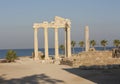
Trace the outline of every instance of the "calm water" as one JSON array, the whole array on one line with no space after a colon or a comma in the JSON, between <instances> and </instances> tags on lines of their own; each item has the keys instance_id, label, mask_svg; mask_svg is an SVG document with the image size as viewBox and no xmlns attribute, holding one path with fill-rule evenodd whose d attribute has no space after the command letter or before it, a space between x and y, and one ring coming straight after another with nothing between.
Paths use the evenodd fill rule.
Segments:
<instances>
[{"instance_id":1,"label":"calm water","mask_svg":"<svg viewBox=\"0 0 120 84\"><path fill-rule=\"evenodd\" d=\"M32 49L13 49L15 52L16 50L17 56L32 56L32 52L35 50ZM9 49L2 49L4 50L0 49L0 58L5 58L6 54ZM49 55L54 55L54 50L55 52L54 48L49 48ZM82 48L74 48L74 53L78 53L82 51ZM95 47L96 50L103 50L103 47ZM106 47L106 50L110 50L114 47ZM62 50L59 49L59 54L62 54L63 53ZM39 49L40 52L41 50L44 54L44 49Z\"/></svg>"}]
</instances>

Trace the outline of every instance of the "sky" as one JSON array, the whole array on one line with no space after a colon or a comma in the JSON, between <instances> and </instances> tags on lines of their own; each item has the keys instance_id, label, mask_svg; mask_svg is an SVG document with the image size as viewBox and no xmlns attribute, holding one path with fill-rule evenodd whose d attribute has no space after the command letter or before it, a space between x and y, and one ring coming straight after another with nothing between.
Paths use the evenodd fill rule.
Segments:
<instances>
[{"instance_id":1,"label":"sky","mask_svg":"<svg viewBox=\"0 0 120 84\"><path fill-rule=\"evenodd\" d=\"M71 40L73 40L77 43L82 40L84 40L84 29L87 24L89 26L90 34L90 40L94 40L97 42L97 46L100 46L100 41L106 39L104 40L108 40L109 47L113 45L113 40L118 39L120 40L120 0L0 0L0 49L24 49L33 48L34 38L33 34L34 35L33 27L32 27L34 23L40 23L44 21L53 21L55 16L59 16L61 17L70 19L72 24L71 25ZM52 28L48 30L49 44L49 48L53 48L54 46L54 31ZM43 29L39 29L38 35L39 43L39 48L44 48L44 31ZM64 29L59 29L59 45L64 44ZM78 44L75 45L78 46Z\"/></svg>"}]
</instances>

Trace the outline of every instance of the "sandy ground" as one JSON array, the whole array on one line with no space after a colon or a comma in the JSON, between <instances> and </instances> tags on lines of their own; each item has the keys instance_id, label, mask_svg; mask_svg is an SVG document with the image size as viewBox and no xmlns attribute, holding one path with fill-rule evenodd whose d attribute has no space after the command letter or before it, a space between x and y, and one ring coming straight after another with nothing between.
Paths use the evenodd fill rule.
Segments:
<instances>
[{"instance_id":1,"label":"sandy ground","mask_svg":"<svg viewBox=\"0 0 120 84\"><path fill-rule=\"evenodd\" d=\"M22 58L15 63L0 63L0 84L120 84L120 71L119 69L115 70L85 70L81 70L77 68L73 68L65 65L49 64L42 64L38 61L34 61L31 59L27 57L23 57L25 58Z\"/></svg>"}]
</instances>

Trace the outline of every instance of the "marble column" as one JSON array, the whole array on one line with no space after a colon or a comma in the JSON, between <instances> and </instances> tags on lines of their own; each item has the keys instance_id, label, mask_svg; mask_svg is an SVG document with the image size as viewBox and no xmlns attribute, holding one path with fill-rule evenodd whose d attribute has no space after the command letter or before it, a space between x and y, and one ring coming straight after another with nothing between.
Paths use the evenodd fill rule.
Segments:
<instances>
[{"instance_id":1,"label":"marble column","mask_svg":"<svg viewBox=\"0 0 120 84\"><path fill-rule=\"evenodd\" d=\"M34 60L39 60L38 53L38 29L36 28L34 28Z\"/></svg>"},{"instance_id":2,"label":"marble column","mask_svg":"<svg viewBox=\"0 0 120 84\"><path fill-rule=\"evenodd\" d=\"M59 53L58 40L58 28L56 28L54 29L55 35L55 59L58 59L59 57Z\"/></svg>"},{"instance_id":3,"label":"marble column","mask_svg":"<svg viewBox=\"0 0 120 84\"><path fill-rule=\"evenodd\" d=\"M86 52L89 51L89 27L87 25L85 28L85 50Z\"/></svg>"},{"instance_id":4,"label":"marble column","mask_svg":"<svg viewBox=\"0 0 120 84\"><path fill-rule=\"evenodd\" d=\"M45 53L45 60L48 60L49 59L48 52L48 28L46 26L44 29L44 41Z\"/></svg>"},{"instance_id":5,"label":"marble column","mask_svg":"<svg viewBox=\"0 0 120 84\"><path fill-rule=\"evenodd\" d=\"M67 44L67 53L69 54L67 54L69 59L70 56L71 58L71 40L70 31L70 27L68 27L67 30L67 42L66 40Z\"/></svg>"},{"instance_id":6,"label":"marble column","mask_svg":"<svg viewBox=\"0 0 120 84\"><path fill-rule=\"evenodd\" d=\"M66 58L67 56L67 49L66 38L67 34L66 36L66 29L65 32L65 42L64 46L65 44L64 48L65 46L65 51L64 52Z\"/></svg>"}]
</instances>

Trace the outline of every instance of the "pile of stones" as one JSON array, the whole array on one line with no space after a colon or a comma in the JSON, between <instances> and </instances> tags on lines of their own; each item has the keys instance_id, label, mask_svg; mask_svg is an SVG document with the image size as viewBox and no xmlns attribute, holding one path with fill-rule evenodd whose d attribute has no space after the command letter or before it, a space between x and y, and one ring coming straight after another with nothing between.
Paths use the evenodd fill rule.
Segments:
<instances>
[{"instance_id":1,"label":"pile of stones","mask_svg":"<svg viewBox=\"0 0 120 84\"><path fill-rule=\"evenodd\" d=\"M61 64L64 64L69 65L73 67L79 67L81 69L107 69L116 68L120 68L120 64L119 66L120 62L120 58L113 58L112 55L112 51L90 51L88 52L82 52L78 54L74 55L70 58L68 58L70 59L66 58L61 61Z\"/></svg>"}]
</instances>

